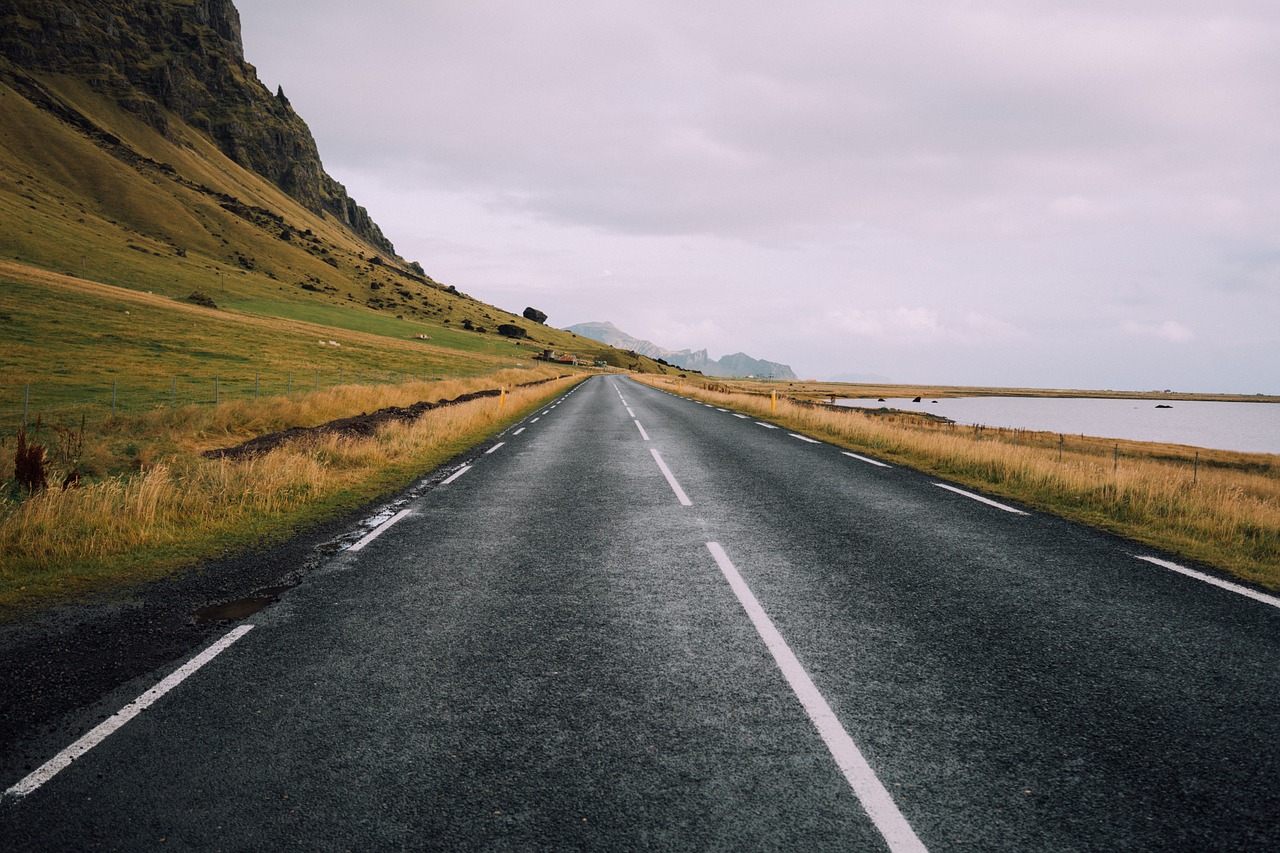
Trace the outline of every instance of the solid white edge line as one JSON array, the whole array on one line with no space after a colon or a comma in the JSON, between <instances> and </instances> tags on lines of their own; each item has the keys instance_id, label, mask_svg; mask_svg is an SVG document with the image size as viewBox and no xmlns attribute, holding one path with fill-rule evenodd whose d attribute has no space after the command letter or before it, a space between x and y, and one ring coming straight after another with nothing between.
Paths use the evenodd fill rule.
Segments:
<instances>
[{"instance_id":1,"label":"solid white edge line","mask_svg":"<svg viewBox=\"0 0 1280 853\"><path fill-rule=\"evenodd\" d=\"M471 469L471 465L465 465L441 482L441 485L449 485Z\"/></svg>"},{"instance_id":2,"label":"solid white edge line","mask_svg":"<svg viewBox=\"0 0 1280 853\"><path fill-rule=\"evenodd\" d=\"M485 456L491 454L501 448L506 443L502 442L499 442L485 452Z\"/></svg>"},{"instance_id":3,"label":"solid white edge line","mask_svg":"<svg viewBox=\"0 0 1280 853\"><path fill-rule=\"evenodd\" d=\"M650 439L648 435L638 420L633 420L639 431L644 441L649 441Z\"/></svg>"},{"instance_id":4,"label":"solid white edge line","mask_svg":"<svg viewBox=\"0 0 1280 853\"><path fill-rule=\"evenodd\" d=\"M934 483L935 486L939 487L1010 513L1021 515L1029 515L1029 513L997 502L987 498L955 487L944 483Z\"/></svg>"},{"instance_id":5,"label":"solid white edge line","mask_svg":"<svg viewBox=\"0 0 1280 853\"><path fill-rule=\"evenodd\" d=\"M656 449L651 448L651 452L660 470L675 494L682 506L691 506L692 503Z\"/></svg>"},{"instance_id":6,"label":"solid white edge line","mask_svg":"<svg viewBox=\"0 0 1280 853\"><path fill-rule=\"evenodd\" d=\"M3 793L7 796L23 797L31 793L101 742L206 664L252 629L254 625L240 625L109 718L98 725Z\"/></svg>"},{"instance_id":7,"label":"solid white edge line","mask_svg":"<svg viewBox=\"0 0 1280 853\"><path fill-rule=\"evenodd\" d=\"M1161 559L1149 556L1133 555L1138 559L1185 575L1276 608L1280 608L1280 599L1228 581Z\"/></svg>"},{"instance_id":8,"label":"solid white edge line","mask_svg":"<svg viewBox=\"0 0 1280 853\"><path fill-rule=\"evenodd\" d=\"M812 443L816 444L821 443L816 440L809 437L798 434L792 433L787 434L793 438L800 440L807 443Z\"/></svg>"},{"instance_id":9,"label":"solid white edge line","mask_svg":"<svg viewBox=\"0 0 1280 853\"><path fill-rule=\"evenodd\" d=\"M785 641L721 546L709 541L707 547L794 693L801 702L856 796L892 851L926 851L925 847L898 808L887 790L813 682L805 669Z\"/></svg>"},{"instance_id":10,"label":"solid white edge line","mask_svg":"<svg viewBox=\"0 0 1280 853\"><path fill-rule=\"evenodd\" d=\"M872 465L887 468L892 467L886 463L854 453L846 451L842 454L847 456Z\"/></svg>"},{"instance_id":11,"label":"solid white edge line","mask_svg":"<svg viewBox=\"0 0 1280 853\"><path fill-rule=\"evenodd\" d=\"M409 509L405 509L398 512L389 519L381 524L357 542L349 547L347 551L356 552L361 550L368 544L378 537L393 525L411 513Z\"/></svg>"},{"instance_id":12,"label":"solid white edge line","mask_svg":"<svg viewBox=\"0 0 1280 853\"><path fill-rule=\"evenodd\" d=\"M756 422L756 424L765 428L772 429L779 429L776 425L769 424L762 422Z\"/></svg>"}]
</instances>

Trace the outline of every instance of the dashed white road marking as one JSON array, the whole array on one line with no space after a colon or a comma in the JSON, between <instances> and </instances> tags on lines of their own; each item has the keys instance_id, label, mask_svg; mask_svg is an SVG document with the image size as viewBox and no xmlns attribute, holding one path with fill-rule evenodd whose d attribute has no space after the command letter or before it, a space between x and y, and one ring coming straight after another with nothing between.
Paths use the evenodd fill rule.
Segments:
<instances>
[{"instance_id":1,"label":"dashed white road marking","mask_svg":"<svg viewBox=\"0 0 1280 853\"><path fill-rule=\"evenodd\" d=\"M779 428L775 425L762 422L756 422L756 424L765 428L770 429L777 429Z\"/></svg>"},{"instance_id":2,"label":"dashed white road marking","mask_svg":"<svg viewBox=\"0 0 1280 853\"><path fill-rule=\"evenodd\" d=\"M656 462L680 503L684 506L691 506L692 503L656 449L651 449L651 452Z\"/></svg>"},{"instance_id":3,"label":"dashed white road marking","mask_svg":"<svg viewBox=\"0 0 1280 853\"><path fill-rule=\"evenodd\" d=\"M636 416L633 410L628 406L624 406L627 412L631 417L635 418Z\"/></svg>"},{"instance_id":4,"label":"dashed white road marking","mask_svg":"<svg viewBox=\"0 0 1280 853\"><path fill-rule=\"evenodd\" d=\"M513 433L513 436L516 436L522 433L527 428L523 427L522 427L518 429Z\"/></svg>"},{"instance_id":5,"label":"dashed white road marking","mask_svg":"<svg viewBox=\"0 0 1280 853\"><path fill-rule=\"evenodd\" d=\"M1024 515L1028 515L1028 513L970 492L942 483L935 483L934 485L963 496L1013 514Z\"/></svg>"},{"instance_id":6,"label":"dashed white road marking","mask_svg":"<svg viewBox=\"0 0 1280 853\"><path fill-rule=\"evenodd\" d=\"M862 806L894 853L924 853L926 849L831 708L719 543L707 542L707 547L794 693L799 699Z\"/></svg>"},{"instance_id":7,"label":"dashed white road marking","mask_svg":"<svg viewBox=\"0 0 1280 853\"><path fill-rule=\"evenodd\" d=\"M633 420L640 433L644 441L649 441L650 439L648 435L638 420Z\"/></svg>"},{"instance_id":8,"label":"dashed white road marking","mask_svg":"<svg viewBox=\"0 0 1280 853\"><path fill-rule=\"evenodd\" d=\"M535 423L540 420L540 417L535 417L531 419L530 424Z\"/></svg>"},{"instance_id":9,"label":"dashed white road marking","mask_svg":"<svg viewBox=\"0 0 1280 853\"><path fill-rule=\"evenodd\" d=\"M734 413L734 417L742 419L747 419L750 417L747 415L738 413Z\"/></svg>"},{"instance_id":10,"label":"dashed white road marking","mask_svg":"<svg viewBox=\"0 0 1280 853\"><path fill-rule=\"evenodd\" d=\"M468 465L465 465L441 482L441 485L447 485L453 482L470 470L472 466Z\"/></svg>"},{"instance_id":11,"label":"dashed white road marking","mask_svg":"<svg viewBox=\"0 0 1280 853\"><path fill-rule=\"evenodd\" d=\"M410 509L405 509L398 512L386 521L381 524L347 549L349 551L356 552L361 550L392 526L410 514Z\"/></svg>"},{"instance_id":12,"label":"dashed white road marking","mask_svg":"<svg viewBox=\"0 0 1280 853\"><path fill-rule=\"evenodd\" d=\"M842 454L847 456L872 465L886 468L890 468L891 466L880 461L854 453L846 451Z\"/></svg>"},{"instance_id":13,"label":"dashed white road marking","mask_svg":"<svg viewBox=\"0 0 1280 853\"><path fill-rule=\"evenodd\" d=\"M1244 586L1220 579L1204 573L1161 559L1149 556L1133 555L1138 559L1174 571L1276 608L1280 608L1280 598L1262 593Z\"/></svg>"},{"instance_id":14,"label":"dashed white road marking","mask_svg":"<svg viewBox=\"0 0 1280 853\"><path fill-rule=\"evenodd\" d=\"M493 453L503 446L504 446L505 442L499 442L485 452L485 456Z\"/></svg>"},{"instance_id":15,"label":"dashed white road marking","mask_svg":"<svg viewBox=\"0 0 1280 853\"><path fill-rule=\"evenodd\" d=\"M723 408L717 407L716 406L717 411L727 413L730 411L728 410Z\"/></svg>"},{"instance_id":16,"label":"dashed white road marking","mask_svg":"<svg viewBox=\"0 0 1280 853\"><path fill-rule=\"evenodd\" d=\"M90 750L224 651L254 627L253 625L240 625L109 718L98 725L33 772L4 792L7 796L22 797L31 793Z\"/></svg>"},{"instance_id":17,"label":"dashed white road marking","mask_svg":"<svg viewBox=\"0 0 1280 853\"><path fill-rule=\"evenodd\" d=\"M800 440L804 442L816 444L820 443L819 441L803 435L792 433L787 434L793 438Z\"/></svg>"}]
</instances>

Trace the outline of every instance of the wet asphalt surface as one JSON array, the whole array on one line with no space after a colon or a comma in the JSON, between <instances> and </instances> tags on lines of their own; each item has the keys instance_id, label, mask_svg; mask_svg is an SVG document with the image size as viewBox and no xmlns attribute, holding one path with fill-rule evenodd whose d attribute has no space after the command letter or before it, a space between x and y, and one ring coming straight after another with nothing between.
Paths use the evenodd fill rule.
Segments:
<instances>
[{"instance_id":1,"label":"wet asphalt surface","mask_svg":"<svg viewBox=\"0 0 1280 853\"><path fill-rule=\"evenodd\" d=\"M1014 515L935 487L936 480L904 469L874 467L820 444L622 379L599 376L479 449L457 480L432 483L403 505L410 513L360 550L316 556L301 583L260 613L207 630L209 642L241 623L255 626L225 652L32 794L0 800L0 845L7 849L640 849L887 850L712 558L706 543L721 544L928 850L1260 850L1280 848L1280 610L1136 560L1149 549L1040 514ZM182 656L12 738L5 788L175 669ZM649 451L657 449L692 503L682 507Z\"/></svg>"}]
</instances>

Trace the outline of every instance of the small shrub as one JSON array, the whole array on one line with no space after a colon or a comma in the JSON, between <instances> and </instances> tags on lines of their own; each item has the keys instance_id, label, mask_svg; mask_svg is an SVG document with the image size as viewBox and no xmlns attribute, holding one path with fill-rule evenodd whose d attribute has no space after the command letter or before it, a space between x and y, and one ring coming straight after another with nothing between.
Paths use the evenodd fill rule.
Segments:
<instances>
[{"instance_id":1,"label":"small shrub","mask_svg":"<svg viewBox=\"0 0 1280 853\"><path fill-rule=\"evenodd\" d=\"M217 308L216 304L210 296L198 290L193 292L187 297L187 301L209 308Z\"/></svg>"},{"instance_id":2,"label":"small shrub","mask_svg":"<svg viewBox=\"0 0 1280 853\"><path fill-rule=\"evenodd\" d=\"M32 494L47 489L47 475L45 453L45 448L38 444L28 444L25 425L18 431L15 458L15 480Z\"/></svg>"}]
</instances>

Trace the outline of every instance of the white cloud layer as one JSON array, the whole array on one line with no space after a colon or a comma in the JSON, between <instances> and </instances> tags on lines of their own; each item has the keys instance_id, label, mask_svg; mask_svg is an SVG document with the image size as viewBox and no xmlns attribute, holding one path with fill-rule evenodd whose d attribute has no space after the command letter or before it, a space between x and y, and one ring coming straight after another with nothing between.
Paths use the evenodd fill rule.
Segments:
<instances>
[{"instance_id":1,"label":"white cloud layer","mask_svg":"<svg viewBox=\"0 0 1280 853\"><path fill-rule=\"evenodd\" d=\"M905 381L1280 392L1280 196L1280 6L1266 0L1041 3L1034 0L903 0L891 4L719 2L366 2L240 0L247 56L270 88L280 83L315 133L327 166L372 213L403 254L464 291L514 310L535 303L558 325L602 319L671 348L702 347L789 362L804 376L873 372ZM1193 332L1168 317L1196 318Z\"/></svg>"}]
</instances>

